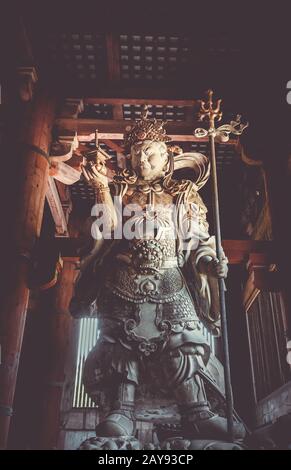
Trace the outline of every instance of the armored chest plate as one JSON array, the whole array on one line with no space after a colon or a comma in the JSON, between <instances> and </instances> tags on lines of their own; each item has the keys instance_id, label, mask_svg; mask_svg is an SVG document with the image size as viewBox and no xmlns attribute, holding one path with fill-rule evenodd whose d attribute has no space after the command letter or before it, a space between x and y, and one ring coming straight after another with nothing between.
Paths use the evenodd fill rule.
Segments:
<instances>
[{"instance_id":1,"label":"armored chest plate","mask_svg":"<svg viewBox=\"0 0 291 470\"><path fill-rule=\"evenodd\" d=\"M161 303L173 301L184 287L184 280L180 270L176 268L161 270L153 274L138 274L133 269L129 269L122 266L114 272L106 284L109 289L117 296L130 302L141 303L150 302L157 303Z\"/></svg>"}]
</instances>

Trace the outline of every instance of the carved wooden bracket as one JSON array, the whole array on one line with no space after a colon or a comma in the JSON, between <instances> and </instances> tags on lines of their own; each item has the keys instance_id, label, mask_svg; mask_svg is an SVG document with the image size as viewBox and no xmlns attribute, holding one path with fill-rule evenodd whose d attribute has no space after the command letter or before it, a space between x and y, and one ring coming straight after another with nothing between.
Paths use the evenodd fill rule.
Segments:
<instances>
[{"instance_id":1,"label":"carved wooden bracket","mask_svg":"<svg viewBox=\"0 0 291 470\"><path fill-rule=\"evenodd\" d=\"M49 158L51 162L55 161L56 162L60 162L60 161L64 162L69 160L73 157L73 152L78 148L79 142L77 137L77 133L73 134L75 135L69 136L60 136L57 142L54 142L51 147L51 154Z\"/></svg>"},{"instance_id":2,"label":"carved wooden bracket","mask_svg":"<svg viewBox=\"0 0 291 470\"><path fill-rule=\"evenodd\" d=\"M61 118L70 118L77 119L80 113L82 113L84 109L84 104L83 99L77 98L67 98L65 101L63 108L60 113Z\"/></svg>"},{"instance_id":3,"label":"carved wooden bracket","mask_svg":"<svg viewBox=\"0 0 291 470\"><path fill-rule=\"evenodd\" d=\"M277 291L279 288L279 275L276 264L270 262L270 257L268 253L250 253L249 258L247 265L248 270L249 274L253 274L253 281L254 287L260 290Z\"/></svg>"},{"instance_id":4,"label":"carved wooden bracket","mask_svg":"<svg viewBox=\"0 0 291 470\"><path fill-rule=\"evenodd\" d=\"M59 137L58 142L54 143L51 148L51 154L49 158L50 164L50 175L57 180L67 185L73 184L80 179L81 173L80 165L83 161L83 157L79 155L73 154L77 149L79 145L77 134L73 136L63 136Z\"/></svg>"},{"instance_id":5,"label":"carved wooden bracket","mask_svg":"<svg viewBox=\"0 0 291 470\"><path fill-rule=\"evenodd\" d=\"M246 311L248 310L257 296L262 291L280 291L281 287L280 276L275 263L271 262L270 253L250 253L247 267L249 275L246 284L243 295L243 301Z\"/></svg>"},{"instance_id":6,"label":"carved wooden bracket","mask_svg":"<svg viewBox=\"0 0 291 470\"><path fill-rule=\"evenodd\" d=\"M46 196L55 224L56 230L56 236L63 236L67 237L68 235L67 218L64 212L61 200L54 179L50 176L49 176L47 189Z\"/></svg>"},{"instance_id":7,"label":"carved wooden bracket","mask_svg":"<svg viewBox=\"0 0 291 470\"><path fill-rule=\"evenodd\" d=\"M35 85L38 79L35 67L31 66L32 67L18 67L17 71L19 79L19 93L21 100L27 102L31 100L32 99Z\"/></svg>"}]
</instances>

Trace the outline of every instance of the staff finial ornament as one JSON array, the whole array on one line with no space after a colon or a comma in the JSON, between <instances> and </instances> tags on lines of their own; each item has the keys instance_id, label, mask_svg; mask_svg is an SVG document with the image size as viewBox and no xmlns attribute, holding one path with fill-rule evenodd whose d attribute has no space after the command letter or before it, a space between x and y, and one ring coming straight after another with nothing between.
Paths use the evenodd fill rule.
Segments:
<instances>
[{"instance_id":1,"label":"staff finial ornament","mask_svg":"<svg viewBox=\"0 0 291 470\"><path fill-rule=\"evenodd\" d=\"M196 128L194 132L195 137L200 138L204 138L208 136L213 135L218 142L224 143L228 141L230 134L239 135L243 133L244 129L248 127L248 123L243 124L241 121L241 115L236 116L235 120L231 120L229 124L225 124L215 129L215 120L220 121L222 118L223 114L220 108L221 108L222 99L218 99L214 105L213 100L213 90L209 90L206 92L207 100L199 100L200 106L198 113L198 120L203 121L206 117L209 121L209 129L207 130L203 128Z\"/></svg>"},{"instance_id":2,"label":"staff finial ornament","mask_svg":"<svg viewBox=\"0 0 291 470\"><path fill-rule=\"evenodd\" d=\"M200 109L198 115L199 121L203 121L206 116L209 119L210 127L214 129L214 124L216 118L219 122L222 118L222 112L220 108L222 101L221 99L218 99L215 105L213 103L213 90L209 89L206 93L207 98L207 102L203 100L199 100L200 105Z\"/></svg>"}]
</instances>

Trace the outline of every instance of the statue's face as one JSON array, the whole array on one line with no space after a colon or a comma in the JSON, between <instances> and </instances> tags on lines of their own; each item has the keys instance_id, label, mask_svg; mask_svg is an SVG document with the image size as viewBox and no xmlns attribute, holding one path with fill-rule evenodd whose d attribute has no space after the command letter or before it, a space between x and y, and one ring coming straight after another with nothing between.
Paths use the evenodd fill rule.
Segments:
<instances>
[{"instance_id":1,"label":"statue's face","mask_svg":"<svg viewBox=\"0 0 291 470\"><path fill-rule=\"evenodd\" d=\"M146 180L153 180L164 175L167 168L168 162L168 156L167 149L166 145L162 142L155 142L148 140L144 140L146 141L138 142L132 146L131 151L131 166L138 176Z\"/></svg>"}]
</instances>

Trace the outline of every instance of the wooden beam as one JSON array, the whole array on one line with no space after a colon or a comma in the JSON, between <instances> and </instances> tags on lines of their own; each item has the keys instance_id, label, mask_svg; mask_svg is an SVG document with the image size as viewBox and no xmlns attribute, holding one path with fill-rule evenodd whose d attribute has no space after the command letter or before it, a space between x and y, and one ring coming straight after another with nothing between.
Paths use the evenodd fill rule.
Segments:
<instances>
[{"instance_id":1,"label":"wooden beam","mask_svg":"<svg viewBox=\"0 0 291 470\"><path fill-rule=\"evenodd\" d=\"M195 100L195 89L193 95L193 84L187 84L183 87L171 86L160 81L150 82L149 81L139 82L138 87L135 83L107 81L104 85L100 84L96 89L96 82L91 79L78 80L71 77L70 81L59 81L55 84L50 81L51 86L55 85L56 91L60 94L72 98L82 98L86 100L91 100L92 104L100 102L112 104L112 101L102 101L107 99L110 100L115 99L124 101L128 104L135 104L137 96L147 102L139 104L148 104L149 100L153 104L173 104L172 101L175 100L177 105L185 106L185 102L192 101L192 105L200 98L201 91ZM96 90L98 90L98 95L96 98ZM155 102L152 100L158 100Z\"/></svg>"},{"instance_id":2,"label":"wooden beam","mask_svg":"<svg viewBox=\"0 0 291 470\"><path fill-rule=\"evenodd\" d=\"M123 119L123 111L122 104L114 104L113 107L112 111L113 115L113 119L115 120L119 120Z\"/></svg>"},{"instance_id":3,"label":"wooden beam","mask_svg":"<svg viewBox=\"0 0 291 470\"><path fill-rule=\"evenodd\" d=\"M81 119L58 118L55 123L60 133L69 132L67 133L77 132L79 142L93 141L95 138L95 130L98 129L98 136L100 140L123 140L123 136L126 126L135 124L131 121L119 120ZM193 121L192 123L186 122L168 122L167 127L167 132L173 141L182 142L201 142L208 141L208 138L199 139L192 134L196 127L201 127L201 123ZM233 145L238 141L235 139L230 139L226 144Z\"/></svg>"},{"instance_id":4,"label":"wooden beam","mask_svg":"<svg viewBox=\"0 0 291 470\"><path fill-rule=\"evenodd\" d=\"M113 141L109 139L102 139L103 142L110 148L118 153L122 153L121 154L124 152L120 145L117 144Z\"/></svg>"},{"instance_id":5,"label":"wooden beam","mask_svg":"<svg viewBox=\"0 0 291 470\"><path fill-rule=\"evenodd\" d=\"M223 240L222 243L223 248L229 260L229 264L241 264L248 261L251 254L255 255L256 253L257 255L264 254L262 255L268 254L269 257L274 259L275 255L275 250L273 241L244 240Z\"/></svg>"},{"instance_id":6,"label":"wooden beam","mask_svg":"<svg viewBox=\"0 0 291 470\"><path fill-rule=\"evenodd\" d=\"M107 63L108 78L111 82L115 82L120 80L120 54L119 39L119 35L112 33L107 33L106 36Z\"/></svg>"},{"instance_id":7,"label":"wooden beam","mask_svg":"<svg viewBox=\"0 0 291 470\"><path fill-rule=\"evenodd\" d=\"M208 142L208 138L199 138L199 139L193 135L175 134L168 133L173 142ZM108 140L114 141L112 140L119 140L117 141L123 140L124 133L111 133L107 132L107 133L98 132L99 140L105 141ZM89 137L88 135L80 134L78 138L80 142L90 142L94 140L91 133ZM225 144L231 145L235 145L236 141L235 139L231 139L230 141Z\"/></svg>"},{"instance_id":8,"label":"wooden beam","mask_svg":"<svg viewBox=\"0 0 291 470\"><path fill-rule=\"evenodd\" d=\"M58 118L55 123L59 129L66 131L81 133L94 133L97 128L98 130L98 136L100 137L99 133L108 133L123 134L126 126L134 124L134 121L117 120L87 119L78 119L62 118ZM186 122L169 122L167 126L167 132L170 134L192 134L197 123L189 124L184 123Z\"/></svg>"},{"instance_id":9,"label":"wooden beam","mask_svg":"<svg viewBox=\"0 0 291 470\"><path fill-rule=\"evenodd\" d=\"M185 121L188 123L192 123L194 118L195 106L193 105L187 105L185 112Z\"/></svg>"},{"instance_id":10,"label":"wooden beam","mask_svg":"<svg viewBox=\"0 0 291 470\"><path fill-rule=\"evenodd\" d=\"M144 105L142 104L169 106L167 105L175 106L192 107L198 104L198 101L193 99L182 100L178 99L166 99L160 98L162 99L154 98L125 98L121 97L121 98L92 97L92 98L84 98L84 104L102 104L121 105L125 104L134 105Z\"/></svg>"}]
</instances>

